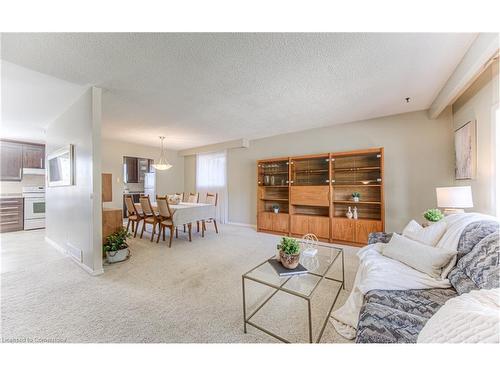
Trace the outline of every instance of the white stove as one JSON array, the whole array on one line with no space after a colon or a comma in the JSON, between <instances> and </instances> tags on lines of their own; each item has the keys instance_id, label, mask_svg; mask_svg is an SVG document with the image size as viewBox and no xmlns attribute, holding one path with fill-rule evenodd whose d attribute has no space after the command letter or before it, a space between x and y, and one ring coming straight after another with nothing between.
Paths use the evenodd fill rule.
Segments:
<instances>
[{"instance_id":1,"label":"white stove","mask_svg":"<svg viewBox=\"0 0 500 375\"><path fill-rule=\"evenodd\" d=\"M45 186L37 186L35 187L23 187L24 209L24 229L26 230L44 228L45 226Z\"/></svg>"}]
</instances>

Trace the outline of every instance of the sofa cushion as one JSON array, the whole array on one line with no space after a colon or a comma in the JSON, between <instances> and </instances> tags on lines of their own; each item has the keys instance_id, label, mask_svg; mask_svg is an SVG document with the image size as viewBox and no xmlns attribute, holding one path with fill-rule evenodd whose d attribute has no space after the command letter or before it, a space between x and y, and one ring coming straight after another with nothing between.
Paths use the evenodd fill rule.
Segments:
<instances>
[{"instance_id":1,"label":"sofa cushion","mask_svg":"<svg viewBox=\"0 0 500 375\"><path fill-rule=\"evenodd\" d=\"M453 289L392 290L374 290L367 293L360 314L356 339L357 343L415 343L419 332L430 317L449 299L457 295Z\"/></svg>"},{"instance_id":2,"label":"sofa cushion","mask_svg":"<svg viewBox=\"0 0 500 375\"><path fill-rule=\"evenodd\" d=\"M403 263L421 272L425 273L434 278L447 277L442 272L449 267L447 267L452 259L456 255L456 251L427 245L394 233L388 244L384 245L382 252L383 255Z\"/></svg>"},{"instance_id":3,"label":"sofa cushion","mask_svg":"<svg viewBox=\"0 0 500 375\"><path fill-rule=\"evenodd\" d=\"M471 223L465 228L461 235L457 249L457 255L459 260L465 255L469 252L484 238L490 234L499 231L499 224L497 221L489 220L484 220Z\"/></svg>"},{"instance_id":4,"label":"sofa cushion","mask_svg":"<svg viewBox=\"0 0 500 375\"><path fill-rule=\"evenodd\" d=\"M413 219L407 225L402 232L403 236L407 237L415 241L431 246L435 246L441 238L445 232L447 227L446 223L444 220L430 225L426 227L423 227Z\"/></svg>"}]
</instances>

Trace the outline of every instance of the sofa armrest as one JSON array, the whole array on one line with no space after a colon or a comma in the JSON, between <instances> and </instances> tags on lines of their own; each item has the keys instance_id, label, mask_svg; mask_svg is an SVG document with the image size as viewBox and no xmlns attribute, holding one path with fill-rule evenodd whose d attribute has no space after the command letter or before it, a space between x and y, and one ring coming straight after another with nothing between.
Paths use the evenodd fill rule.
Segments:
<instances>
[{"instance_id":1,"label":"sofa armrest","mask_svg":"<svg viewBox=\"0 0 500 375\"><path fill-rule=\"evenodd\" d=\"M368 244L373 244L381 242L382 243L388 243L392 237L393 233L379 232L373 232L369 234L368 239Z\"/></svg>"}]
</instances>

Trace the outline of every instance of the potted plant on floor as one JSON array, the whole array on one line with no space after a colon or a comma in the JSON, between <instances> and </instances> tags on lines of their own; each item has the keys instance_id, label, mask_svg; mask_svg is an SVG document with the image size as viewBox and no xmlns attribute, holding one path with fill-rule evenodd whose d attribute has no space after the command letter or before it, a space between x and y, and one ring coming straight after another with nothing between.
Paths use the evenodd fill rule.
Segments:
<instances>
[{"instance_id":1,"label":"potted plant on floor","mask_svg":"<svg viewBox=\"0 0 500 375\"><path fill-rule=\"evenodd\" d=\"M113 263L120 262L127 259L130 253L126 239L131 236L125 228L121 228L120 230L108 236L103 246L103 250L105 254L108 263Z\"/></svg>"},{"instance_id":2,"label":"potted plant on floor","mask_svg":"<svg viewBox=\"0 0 500 375\"><path fill-rule=\"evenodd\" d=\"M435 208L433 209L429 209L425 212L423 216L427 221L428 225L430 225L434 223L439 221L444 218L444 216L442 212L439 209Z\"/></svg>"},{"instance_id":3,"label":"potted plant on floor","mask_svg":"<svg viewBox=\"0 0 500 375\"><path fill-rule=\"evenodd\" d=\"M280 251L280 261L284 267L290 269L294 269L298 266L300 257L300 246L298 241L292 238L282 237L280 244L277 246Z\"/></svg>"},{"instance_id":4,"label":"potted plant on floor","mask_svg":"<svg viewBox=\"0 0 500 375\"><path fill-rule=\"evenodd\" d=\"M352 196L354 202L359 202L360 198L360 193L358 192L354 192L353 191Z\"/></svg>"},{"instance_id":5,"label":"potted plant on floor","mask_svg":"<svg viewBox=\"0 0 500 375\"><path fill-rule=\"evenodd\" d=\"M275 214L279 213L279 206L278 204L274 204L272 207Z\"/></svg>"}]
</instances>

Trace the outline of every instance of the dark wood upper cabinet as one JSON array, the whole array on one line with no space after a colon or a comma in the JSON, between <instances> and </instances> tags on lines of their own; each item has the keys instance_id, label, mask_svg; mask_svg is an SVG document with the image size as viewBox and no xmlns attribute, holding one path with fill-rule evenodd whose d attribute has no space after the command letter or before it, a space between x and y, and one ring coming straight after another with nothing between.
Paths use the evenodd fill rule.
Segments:
<instances>
[{"instance_id":1,"label":"dark wood upper cabinet","mask_svg":"<svg viewBox=\"0 0 500 375\"><path fill-rule=\"evenodd\" d=\"M1 141L0 146L1 171L0 180L9 181L21 181L22 177L23 159L23 144L19 143L5 141Z\"/></svg>"},{"instance_id":2,"label":"dark wood upper cabinet","mask_svg":"<svg viewBox=\"0 0 500 375\"><path fill-rule=\"evenodd\" d=\"M135 183L139 182L138 177L138 159L134 157L124 157L124 182L127 183Z\"/></svg>"},{"instance_id":3,"label":"dark wood upper cabinet","mask_svg":"<svg viewBox=\"0 0 500 375\"><path fill-rule=\"evenodd\" d=\"M23 168L27 168L42 169L45 167L45 145L39 145L23 144Z\"/></svg>"}]
</instances>

